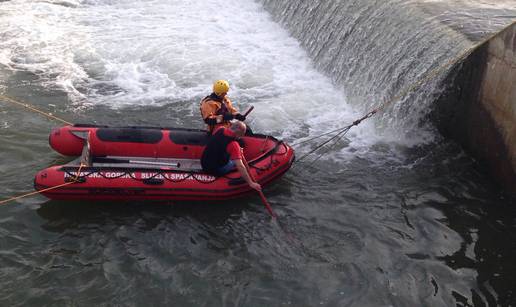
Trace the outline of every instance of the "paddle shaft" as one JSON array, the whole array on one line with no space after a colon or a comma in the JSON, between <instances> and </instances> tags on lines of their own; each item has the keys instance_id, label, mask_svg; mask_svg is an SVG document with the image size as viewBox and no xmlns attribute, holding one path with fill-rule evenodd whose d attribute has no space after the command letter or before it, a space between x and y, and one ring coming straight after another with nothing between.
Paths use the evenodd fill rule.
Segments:
<instances>
[{"instance_id":1,"label":"paddle shaft","mask_svg":"<svg viewBox=\"0 0 516 307\"><path fill-rule=\"evenodd\" d=\"M274 219L278 217L272 209L271 205L270 205L265 197L264 193L262 191L258 191L262 201L264 204L266 208L269 213Z\"/></svg>"},{"instance_id":2,"label":"paddle shaft","mask_svg":"<svg viewBox=\"0 0 516 307\"><path fill-rule=\"evenodd\" d=\"M244 114L245 118L252 110L253 112L254 107L255 106L251 106Z\"/></svg>"},{"instance_id":3,"label":"paddle shaft","mask_svg":"<svg viewBox=\"0 0 516 307\"><path fill-rule=\"evenodd\" d=\"M178 167L180 166L179 163L174 163L160 162L144 161L132 160L128 160L129 163L145 164L152 165L162 165L167 166Z\"/></svg>"},{"instance_id":4,"label":"paddle shaft","mask_svg":"<svg viewBox=\"0 0 516 307\"><path fill-rule=\"evenodd\" d=\"M263 192L263 191L260 190L256 192L258 192L260 196L262 201L270 215L274 218L277 218L277 216L274 211L273 211L271 206L267 200ZM249 166L245 158L245 157L242 156L242 160L244 165L246 168L250 178L254 181L256 182L256 181L253 175L251 174Z\"/></svg>"}]
</instances>

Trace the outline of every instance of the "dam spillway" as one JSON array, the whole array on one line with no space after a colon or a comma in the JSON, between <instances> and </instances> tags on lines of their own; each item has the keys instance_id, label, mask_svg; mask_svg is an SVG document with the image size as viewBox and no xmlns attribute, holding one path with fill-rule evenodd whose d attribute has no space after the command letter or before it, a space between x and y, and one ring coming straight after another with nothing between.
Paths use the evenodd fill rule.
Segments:
<instances>
[{"instance_id":1,"label":"dam spillway","mask_svg":"<svg viewBox=\"0 0 516 307\"><path fill-rule=\"evenodd\" d=\"M437 101L437 125L443 134L451 137L461 144L471 154L480 161L489 174L511 193L516 195L516 55L516 25L514 23L490 39L469 55L465 61L457 66L448 78L451 84Z\"/></svg>"},{"instance_id":2,"label":"dam spillway","mask_svg":"<svg viewBox=\"0 0 516 307\"><path fill-rule=\"evenodd\" d=\"M516 119L515 79L514 74L516 47L514 42L515 20L514 6L509 2L502 2L500 7L482 7L470 2L452 4L439 2L379 1L331 1L323 2L302 1L294 3L278 0L262 0L264 7L298 39L311 56L316 66L345 88L348 101L365 111L373 109L440 66L456 58L456 62L433 80L424 84L392 107L376 124L381 129L398 131L410 138L426 138L425 134L412 135L410 131L419 130L422 126L432 130L434 125L444 136L450 136L464 147L509 194L516 195L516 144L514 123ZM486 73L479 80L465 80L472 70L481 70ZM483 58L478 57L481 52L488 54ZM479 41L484 45L476 48Z\"/></svg>"}]
</instances>

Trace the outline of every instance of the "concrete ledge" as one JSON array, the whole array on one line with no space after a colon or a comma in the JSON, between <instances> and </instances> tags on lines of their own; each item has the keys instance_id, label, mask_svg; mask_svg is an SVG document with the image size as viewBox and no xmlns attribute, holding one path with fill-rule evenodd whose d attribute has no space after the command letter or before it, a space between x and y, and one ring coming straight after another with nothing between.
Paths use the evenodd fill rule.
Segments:
<instances>
[{"instance_id":1,"label":"concrete ledge","mask_svg":"<svg viewBox=\"0 0 516 307\"><path fill-rule=\"evenodd\" d=\"M447 84L452 84L437 101L436 116L439 130L446 136L451 137L461 144L471 155L477 159L500 184L504 186L509 193L516 196L516 50L516 24L513 24L472 53L461 65L457 66L447 78Z\"/></svg>"}]
</instances>

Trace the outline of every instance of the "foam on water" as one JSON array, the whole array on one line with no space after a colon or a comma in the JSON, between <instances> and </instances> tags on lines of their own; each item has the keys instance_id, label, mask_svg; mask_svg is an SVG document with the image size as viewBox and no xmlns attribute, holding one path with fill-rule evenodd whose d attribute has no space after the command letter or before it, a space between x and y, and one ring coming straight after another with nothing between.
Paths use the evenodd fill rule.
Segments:
<instances>
[{"instance_id":1,"label":"foam on water","mask_svg":"<svg viewBox=\"0 0 516 307\"><path fill-rule=\"evenodd\" d=\"M268 14L254 1L231 1L212 0L200 2L192 1L146 1L140 2L114 1L51 2L13 1L0 4L5 13L0 19L0 27L7 29L2 32L0 63L8 67L30 71L41 77L44 87L64 89L75 106L106 104L113 108L143 105L163 105L198 100L209 93L212 81L221 78L228 79L232 85L231 95L243 108L251 103L256 105L254 125L261 131L281 133L283 137L305 137L340 127L360 116L346 104L344 92L333 85L330 80L315 70L306 54L295 39L291 38L285 30L271 20ZM197 109L196 104L190 104L192 109Z\"/></svg>"},{"instance_id":2,"label":"foam on water","mask_svg":"<svg viewBox=\"0 0 516 307\"><path fill-rule=\"evenodd\" d=\"M77 50L85 48L88 41L87 32L81 31L69 6L59 6L46 2L25 2L13 1L1 3L1 8L3 13L0 19L0 28L2 28L0 44L0 63L12 69L26 70L38 74L43 85L50 87L60 88L70 93L71 96L81 96L74 87L74 81L86 78L87 74L75 58Z\"/></svg>"},{"instance_id":3,"label":"foam on water","mask_svg":"<svg viewBox=\"0 0 516 307\"><path fill-rule=\"evenodd\" d=\"M257 130L292 139L311 137L348 124L362 115L363 110L355 110L345 101L345 93L322 74L316 71L306 53L294 39L266 13L260 5L250 0L232 1L213 0L207 1L117 1L113 0L65 1L39 1L20 0L0 3L3 13L0 17L1 38L0 45L0 63L11 69L27 70L39 76L42 85L48 88L65 90L74 107L106 105L114 109L128 107L174 105L183 109L188 101L197 101L209 92L213 80L221 78L228 79L232 87L230 94L243 110L251 103L255 105L253 125ZM368 151L371 145L381 141L411 146L432 141L435 135L426 128L416 131L398 131L366 121L348 133L349 144L341 152ZM191 112L198 112L196 103L188 103Z\"/></svg>"}]
</instances>

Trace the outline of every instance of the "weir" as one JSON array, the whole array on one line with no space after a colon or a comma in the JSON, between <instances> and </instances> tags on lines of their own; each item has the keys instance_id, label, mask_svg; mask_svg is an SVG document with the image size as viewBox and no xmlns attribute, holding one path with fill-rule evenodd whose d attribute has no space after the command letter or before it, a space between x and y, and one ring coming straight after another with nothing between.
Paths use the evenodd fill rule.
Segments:
<instances>
[{"instance_id":1,"label":"weir","mask_svg":"<svg viewBox=\"0 0 516 307\"><path fill-rule=\"evenodd\" d=\"M516 196L516 45L516 24L514 24L498 34L471 54L461 65L457 65L454 70L447 78L451 85L437 101L436 115L437 125L443 134L452 138L462 145L464 149L477 159L499 183Z\"/></svg>"},{"instance_id":2,"label":"weir","mask_svg":"<svg viewBox=\"0 0 516 307\"><path fill-rule=\"evenodd\" d=\"M453 16L450 4L397 1L328 1L321 3L307 1L261 0L263 5L278 23L282 23L307 51L317 68L331 77L333 82L344 87L349 102L364 111L377 107L411 84L423 78L427 73L469 50L477 42L505 27L513 21L515 15L506 10L490 11L475 7L469 9L462 7L461 12L467 11L468 15ZM391 106L376 119L377 128L403 134L408 138L423 139L427 136L419 131L432 131L436 128L446 137L452 137L470 154L488 169L489 173L510 192L516 196L516 125L515 65L516 40L514 36L516 26L512 24L472 54L463 62L455 63L450 70L425 84ZM489 16L499 16L495 21Z\"/></svg>"}]
</instances>

